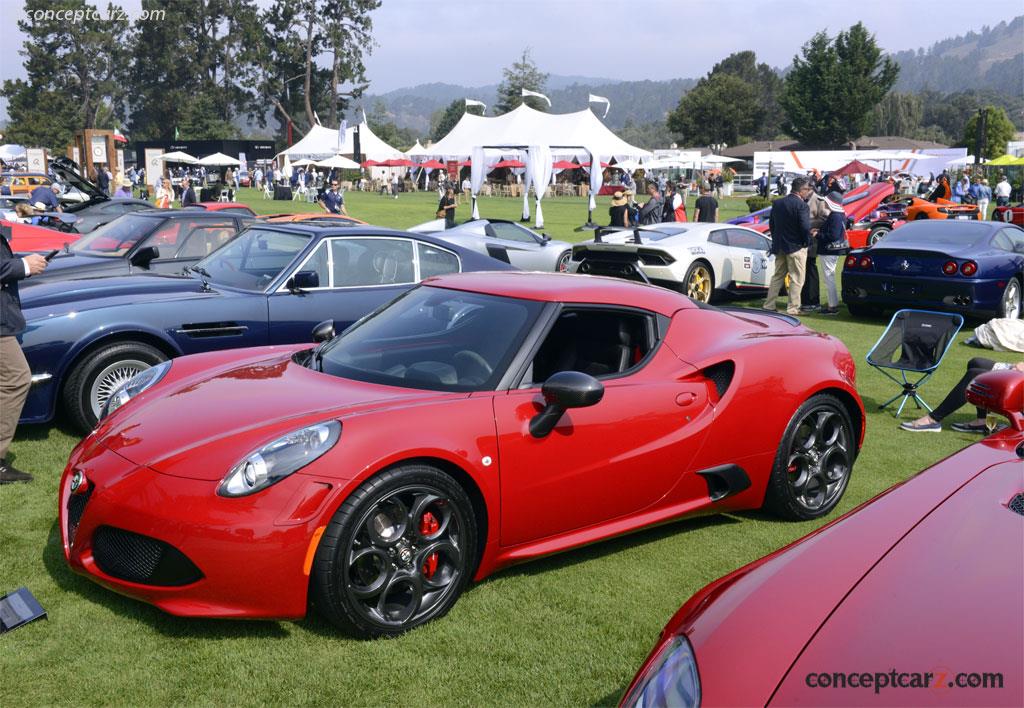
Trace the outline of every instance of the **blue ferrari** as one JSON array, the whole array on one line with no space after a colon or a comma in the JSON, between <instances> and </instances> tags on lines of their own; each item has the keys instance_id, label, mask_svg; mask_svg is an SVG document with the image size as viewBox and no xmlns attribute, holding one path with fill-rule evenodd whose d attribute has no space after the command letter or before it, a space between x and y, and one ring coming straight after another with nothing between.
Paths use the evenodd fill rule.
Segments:
<instances>
[{"instance_id":1,"label":"blue ferrari","mask_svg":"<svg viewBox=\"0 0 1024 708\"><path fill-rule=\"evenodd\" d=\"M951 311L982 318L1017 318L1021 316L1024 278L1024 229L999 222L972 221L922 220L908 223L894 230L873 246L852 251L846 258L842 274L842 297L852 315L878 315L884 310L907 308Z\"/></svg>"},{"instance_id":2,"label":"blue ferrari","mask_svg":"<svg viewBox=\"0 0 1024 708\"><path fill-rule=\"evenodd\" d=\"M20 418L23 423L49 422L60 407L75 426L86 432L94 426L109 396L139 372L175 356L234 348L312 341L311 331L319 323L330 319L338 332L429 276L456 272L513 269L506 264L429 236L365 226L298 224L255 224L223 247L187 269L187 275L150 274L43 282L23 291L22 306L28 325L21 342L32 373L32 387Z\"/></svg>"}]
</instances>

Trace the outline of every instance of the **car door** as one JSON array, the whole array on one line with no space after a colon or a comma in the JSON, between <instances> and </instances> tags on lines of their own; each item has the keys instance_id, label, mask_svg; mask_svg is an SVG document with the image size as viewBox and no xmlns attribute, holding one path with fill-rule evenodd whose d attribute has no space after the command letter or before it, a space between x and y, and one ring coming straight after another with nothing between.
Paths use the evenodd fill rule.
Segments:
<instances>
[{"instance_id":1,"label":"car door","mask_svg":"<svg viewBox=\"0 0 1024 708\"><path fill-rule=\"evenodd\" d=\"M733 279L739 286L748 285L760 287L767 287L771 276L768 269L771 240L751 230L733 228L728 230L727 235L731 258L734 264Z\"/></svg>"},{"instance_id":2,"label":"car door","mask_svg":"<svg viewBox=\"0 0 1024 708\"><path fill-rule=\"evenodd\" d=\"M733 281L738 271L742 266L738 253L735 253L729 246L729 228L720 228L710 232L707 239L709 255L716 256L711 259L713 267L717 269L714 274L716 287L722 287Z\"/></svg>"},{"instance_id":3,"label":"car door","mask_svg":"<svg viewBox=\"0 0 1024 708\"><path fill-rule=\"evenodd\" d=\"M460 265L458 258L447 250L411 239L360 235L349 237L336 237L324 240L292 271L292 276L299 273L312 273L316 275L317 287L304 288L301 292L288 288L287 282L269 297L272 343L309 341L312 327L324 320L334 320L336 331L341 331L365 315L405 292L422 278L446 272L458 272Z\"/></svg>"},{"instance_id":4,"label":"car door","mask_svg":"<svg viewBox=\"0 0 1024 708\"><path fill-rule=\"evenodd\" d=\"M501 545L513 546L580 529L640 511L666 496L686 470L704 439L713 414L705 381L687 379L693 369L679 360L667 346L661 346L656 316L642 311L607 307L565 306L536 350L520 388L494 395L494 413L499 446L501 505ZM603 399L594 406L567 410L551 433L539 439L529 433L529 421L544 407L541 385L553 372L578 369L596 376L604 385Z\"/></svg>"},{"instance_id":5,"label":"car door","mask_svg":"<svg viewBox=\"0 0 1024 708\"><path fill-rule=\"evenodd\" d=\"M487 255L522 269L530 270L539 268L537 255L537 251L541 248L538 238L527 229L516 224L505 222L492 222L484 226L486 250Z\"/></svg>"}]
</instances>

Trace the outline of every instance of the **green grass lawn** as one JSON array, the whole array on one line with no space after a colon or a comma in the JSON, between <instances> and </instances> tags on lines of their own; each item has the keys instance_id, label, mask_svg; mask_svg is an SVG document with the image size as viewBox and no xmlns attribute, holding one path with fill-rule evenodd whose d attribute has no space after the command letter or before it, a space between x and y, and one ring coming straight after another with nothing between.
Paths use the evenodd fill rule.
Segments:
<instances>
[{"instance_id":1,"label":"green grass lawn","mask_svg":"<svg viewBox=\"0 0 1024 708\"><path fill-rule=\"evenodd\" d=\"M57 482L77 437L62 425L22 427L12 447L13 462L38 476L33 484L0 487L0 593L27 585L49 612L49 618L0 637L0 705L81 704L177 704L490 705L589 705L614 703L651 647L662 626L683 601L708 582L795 539L828 521L791 524L754 512L683 521L510 569L470 588L448 616L395 640L360 642L341 637L315 616L301 622L248 622L180 619L103 589L69 571L63 561L57 524ZM806 316L808 326L841 338L858 362L858 387L868 412L866 442L838 511L842 513L978 438L963 434L915 435L899 431L891 412L877 412L877 404L893 393L893 385L862 362L885 325L880 321L854 321L844 314L833 318ZM372 223L403 228L432 219L437 199L431 194L403 195L397 200L355 192L347 197L349 213ZM584 199L545 200L546 232L555 239L578 240L584 235L572 231L587 217ZM934 405L963 372L966 360L980 351L964 346L965 329L923 396ZM518 218L521 200L482 198L480 209L483 216ZM242 198L263 213L288 210L289 204L264 200L245 189ZM722 219L746 212L741 199L723 204ZM600 200L597 218L606 222L607 198ZM966 408L952 420L971 418ZM751 410L751 425L757 425L757 410ZM460 220L469 216L465 206L459 209Z\"/></svg>"}]
</instances>

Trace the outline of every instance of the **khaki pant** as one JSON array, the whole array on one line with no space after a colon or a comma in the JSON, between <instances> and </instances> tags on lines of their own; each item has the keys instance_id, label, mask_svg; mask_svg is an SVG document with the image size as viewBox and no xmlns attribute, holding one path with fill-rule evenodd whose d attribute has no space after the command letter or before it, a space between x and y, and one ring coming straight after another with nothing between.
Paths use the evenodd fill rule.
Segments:
<instances>
[{"instance_id":1,"label":"khaki pant","mask_svg":"<svg viewBox=\"0 0 1024 708\"><path fill-rule=\"evenodd\" d=\"M0 340L0 459L6 458L8 448L14 436L18 421L31 384L31 372L16 336L2 336Z\"/></svg>"},{"instance_id":2,"label":"khaki pant","mask_svg":"<svg viewBox=\"0 0 1024 708\"><path fill-rule=\"evenodd\" d=\"M801 305L801 291L804 281L808 249L804 248L790 254L778 253L775 257L775 268L764 304L765 309L776 310L776 300L785 282L785 277L789 275L789 283L787 287L789 302L787 310L788 314L799 315Z\"/></svg>"}]
</instances>

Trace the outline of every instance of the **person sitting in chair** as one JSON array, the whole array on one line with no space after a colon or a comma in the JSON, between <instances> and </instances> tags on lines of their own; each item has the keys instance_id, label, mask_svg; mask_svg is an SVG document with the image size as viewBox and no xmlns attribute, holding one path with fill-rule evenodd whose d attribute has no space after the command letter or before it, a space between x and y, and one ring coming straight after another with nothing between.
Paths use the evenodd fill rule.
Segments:
<instances>
[{"instance_id":1,"label":"person sitting in chair","mask_svg":"<svg viewBox=\"0 0 1024 708\"><path fill-rule=\"evenodd\" d=\"M966 392L969 385L977 375L994 370L1015 370L1024 374L1024 361L1014 364L993 361L986 358L976 357L969 360L965 374L935 409L929 414L915 420L902 423L900 429L912 432L940 432L942 428L942 420L966 404ZM958 432L986 434L987 428L985 419L987 412L979 407L976 411L977 417L973 420L963 423L954 423L949 427Z\"/></svg>"}]
</instances>

